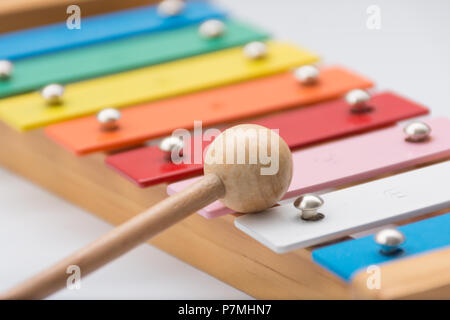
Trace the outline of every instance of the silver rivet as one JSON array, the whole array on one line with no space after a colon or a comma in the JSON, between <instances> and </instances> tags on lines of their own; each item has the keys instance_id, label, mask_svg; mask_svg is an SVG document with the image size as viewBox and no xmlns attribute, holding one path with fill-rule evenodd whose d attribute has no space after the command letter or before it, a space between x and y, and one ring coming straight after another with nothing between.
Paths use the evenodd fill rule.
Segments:
<instances>
[{"instance_id":1,"label":"silver rivet","mask_svg":"<svg viewBox=\"0 0 450 320\"><path fill-rule=\"evenodd\" d=\"M294 202L294 206L301 211L301 218L304 220L315 221L320 220L324 218L324 214L317 212L322 206L324 202L322 198L316 195L312 194L306 194L297 198Z\"/></svg>"},{"instance_id":2,"label":"silver rivet","mask_svg":"<svg viewBox=\"0 0 450 320\"><path fill-rule=\"evenodd\" d=\"M9 78L12 74L13 70L13 63L8 60L0 60L0 80L5 80Z\"/></svg>"},{"instance_id":3,"label":"silver rivet","mask_svg":"<svg viewBox=\"0 0 450 320\"><path fill-rule=\"evenodd\" d=\"M49 105L55 105L60 104L62 103L62 99L64 92L65 91L63 86L59 84L49 84L42 89L41 94L41 95L46 101Z\"/></svg>"},{"instance_id":4,"label":"silver rivet","mask_svg":"<svg viewBox=\"0 0 450 320\"><path fill-rule=\"evenodd\" d=\"M255 41L249 43L245 45L243 51L245 56L249 59L255 60L258 59L264 58L267 54L268 49L265 43L257 41Z\"/></svg>"},{"instance_id":5,"label":"silver rivet","mask_svg":"<svg viewBox=\"0 0 450 320\"><path fill-rule=\"evenodd\" d=\"M367 102L371 99L370 95L367 91L360 89L355 89L350 91L346 94L345 99L350 106L352 106L351 111L355 113L362 113L367 112L371 110L371 107L367 105Z\"/></svg>"},{"instance_id":6,"label":"silver rivet","mask_svg":"<svg viewBox=\"0 0 450 320\"><path fill-rule=\"evenodd\" d=\"M319 69L316 67L312 65L306 65L301 67L300 67L295 70L294 73L295 78L302 84L307 85L312 85L317 83L319 75Z\"/></svg>"},{"instance_id":7,"label":"silver rivet","mask_svg":"<svg viewBox=\"0 0 450 320\"><path fill-rule=\"evenodd\" d=\"M157 8L158 13L162 16L174 16L178 15L184 10L185 6L185 5L184 1L180 0L164 0L159 3L159 4Z\"/></svg>"},{"instance_id":8,"label":"silver rivet","mask_svg":"<svg viewBox=\"0 0 450 320\"><path fill-rule=\"evenodd\" d=\"M400 247L405 241L405 237L402 232L396 229L392 228L388 228L380 231L375 235L375 241L381 248L380 250L382 254L388 255L396 253L400 251Z\"/></svg>"},{"instance_id":9,"label":"silver rivet","mask_svg":"<svg viewBox=\"0 0 450 320\"><path fill-rule=\"evenodd\" d=\"M426 141L429 137L431 132L431 128L425 123L419 121L415 121L415 122L410 123L404 127L404 131L406 135L406 136L405 140L409 142L421 142Z\"/></svg>"},{"instance_id":10,"label":"silver rivet","mask_svg":"<svg viewBox=\"0 0 450 320\"><path fill-rule=\"evenodd\" d=\"M216 38L224 34L225 30L225 23L220 20L215 19L211 19L202 23L199 28L199 34L203 37L208 39L215 38Z\"/></svg>"},{"instance_id":11,"label":"silver rivet","mask_svg":"<svg viewBox=\"0 0 450 320\"><path fill-rule=\"evenodd\" d=\"M97 119L100 124L101 128L101 130L108 131L112 131L118 129L119 125L118 121L121 117L121 113L119 110L112 108L108 108L101 110L97 115Z\"/></svg>"},{"instance_id":12,"label":"silver rivet","mask_svg":"<svg viewBox=\"0 0 450 320\"><path fill-rule=\"evenodd\" d=\"M184 144L182 139L176 136L170 136L168 137L167 137L162 140L161 141L159 145L159 149L163 151L168 159L171 159L173 151L177 152L176 154L181 157L183 146L184 148Z\"/></svg>"}]
</instances>

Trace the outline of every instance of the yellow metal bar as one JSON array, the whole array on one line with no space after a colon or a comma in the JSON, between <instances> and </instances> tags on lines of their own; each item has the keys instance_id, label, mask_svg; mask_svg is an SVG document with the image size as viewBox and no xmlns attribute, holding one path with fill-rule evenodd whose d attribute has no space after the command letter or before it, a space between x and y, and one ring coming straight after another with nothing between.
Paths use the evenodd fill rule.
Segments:
<instances>
[{"instance_id":1,"label":"yellow metal bar","mask_svg":"<svg viewBox=\"0 0 450 320\"><path fill-rule=\"evenodd\" d=\"M250 60L243 55L242 48L234 48L154 66L68 85L61 105L53 106L47 105L38 92L25 94L0 100L0 118L18 130L26 130L69 119L93 113L107 107L119 108L149 101L197 91L285 71L296 66L315 62L319 59L315 54L289 44L269 41L267 57L256 60Z\"/></svg>"}]
</instances>

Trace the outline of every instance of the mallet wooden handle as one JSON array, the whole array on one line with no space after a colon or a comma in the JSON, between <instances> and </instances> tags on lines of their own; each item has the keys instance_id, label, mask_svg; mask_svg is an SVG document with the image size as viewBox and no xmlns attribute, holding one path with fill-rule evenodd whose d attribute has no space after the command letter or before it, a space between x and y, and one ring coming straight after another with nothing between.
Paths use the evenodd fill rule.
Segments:
<instances>
[{"instance_id":1,"label":"mallet wooden handle","mask_svg":"<svg viewBox=\"0 0 450 320\"><path fill-rule=\"evenodd\" d=\"M225 195L225 188L220 178L214 174L209 174L187 189L172 196L155 205L148 210L136 216L103 236L94 242L46 270L13 288L0 297L4 299L41 299L65 287L68 278L67 269L71 264L79 267L83 277L122 255L179 221Z\"/></svg>"},{"instance_id":2,"label":"mallet wooden handle","mask_svg":"<svg viewBox=\"0 0 450 320\"><path fill-rule=\"evenodd\" d=\"M78 266L83 277L134 248L175 223L220 198L226 206L237 212L247 213L262 211L272 206L280 200L288 189L292 176L292 156L287 143L271 130L258 125L244 124L229 128L220 134L209 146L205 155L204 168L205 177L185 190L163 201L125 223L76 253L27 281L10 290L0 298L7 299L36 299L43 298L64 287L67 282L67 268L72 265ZM257 163L240 163L234 159L252 159L259 154ZM275 171L266 172L268 162L260 155L271 155L270 166ZM258 149L253 148L255 141Z\"/></svg>"}]
</instances>

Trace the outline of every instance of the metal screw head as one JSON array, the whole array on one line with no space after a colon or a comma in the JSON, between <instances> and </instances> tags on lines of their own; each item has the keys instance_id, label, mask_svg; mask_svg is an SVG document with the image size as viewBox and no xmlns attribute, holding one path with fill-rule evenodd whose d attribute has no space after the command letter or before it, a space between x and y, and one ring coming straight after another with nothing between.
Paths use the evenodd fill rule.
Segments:
<instances>
[{"instance_id":1,"label":"metal screw head","mask_svg":"<svg viewBox=\"0 0 450 320\"><path fill-rule=\"evenodd\" d=\"M404 127L404 131L406 135L406 136L405 140L411 142L421 142L427 140L429 137L431 132L431 128L425 123L420 121L416 121L410 123Z\"/></svg>"},{"instance_id":2,"label":"metal screw head","mask_svg":"<svg viewBox=\"0 0 450 320\"><path fill-rule=\"evenodd\" d=\"M42 89L41 94L41 95L46 101L49 105L56 105L62 103L62 98L65 90L63 86L59 84L49 84Z\"/></svg>"},{"instance_id":3,"label":"metal screw head","mask_svg":"<svg viewBox=\"0 0 450 320\"><path fill-rule=\"evenodd\" d=\"M352 107L352 111L357 112L363 112L368 110L367 102L371 99L370 95L367 91L360 89L355 89L350 91L346 94L345 99L350 106Z\"/></svg>"},{"instance_id":4,"label":"metal screw head","mask_svg":"<svg viewBox=\"0 0 450 320\"><path fill-rule=\"evenodd\" d=\"M257 41L255 41L249 43L245 45L243 51L245 56L249 59L255 60L258 59L264 58L267 54L268 49L265 43Z\"/></svg>"},{"instance_id":5,"label":"metal screw head","mask_svg":"<svg viewBox=\"0 0 450 320\"><path fill-rule=\"evenodd\" d=\"M4 80L8 78L12 75L13 68L13 64L11 61L7 60L0 60L0 80Z\"/></svg>"},{"instance_id":6,"label":"metal screw head","mask_svg":"<svg viewBox=\"0 0 450 320\"><path fill-rule=\"evenodd\" d=\"M119 110L112 108L108 108L101 110L97 115L97 119L101 126L101 129L107 131L116 130L119 126L118 121L121 117L121 113Z\"/></svg>"},{"instance_id":7,"label":"metal screw head","mask_svg":"<svg viewBox=\"0 0 450 320\"><path fill-rule=\"evenodd\" d=\"M212 38L216 38L224 34L225 30L225 25L223 21L216 19L211 19L202 23L199 28L199 34L203 37L208 39Z\"/></svg>"},{"instance_id":8,"label":"metal screw head","mask_svg":"<svg viewBox=\"0 0 450 320\"><path fill-rule=\"evenodd\" d=\"M180 0L164 0L159 3L159 4L157 8L157 12L162 16L174 16L178 15L184 10L185 6L185 5L184 1Z\"/></svg>"},{"instance_id":9,"label":"metal screw head","mask_svg":"<svg viewBox=\"0 0 450 320\"><path fill-rule=\"evenodd\" d=\"M167 158L171 158L172 154L172 151L176 151L179 157L180 155L181 157L182 150L184 146L183 140L181 138L174 136L171 136L167 137L162 140L161 141L159 145L159 149L166 153Z\"/></svg>"},{"instance_id":10,"label":"metal screw head","mask_svg":"<svg viewBox=\"0 0 450 320\"><path fill-rule=\"evenodd\" d=\"M375 241L381 248L381 252L384 254L391 254L397 252L402 244L404 243L405 239L403 233L396 229L392 228L388 228L380 231L375 235Z\"/></svg>"},{"instance_id":11,"label":"metal screw head","mask_svg":"<svg viewBox=\"0 0 450 320\"><path fill-rule=\"evenodd\" d=\"M322 219L325 216L317 211L321 208L324 202L321 197L313 194L306 194L299 197L294 201L294 205L297 209L301 210L301 218L305 220L313 220L313 221Z\"/></svg>"},{"instance_id":12,"label":"metal screw head","mask_svg":"<svg viewBox=\"0 0 450 320\"><path fill-rule=\"evenodd\" d=\"M319 75L319 69L316 67L312 65L306 65L296 69L294 73L295 78L302 84L307 85L311 85L317 83Z\"/></svg>"}]
</instances>

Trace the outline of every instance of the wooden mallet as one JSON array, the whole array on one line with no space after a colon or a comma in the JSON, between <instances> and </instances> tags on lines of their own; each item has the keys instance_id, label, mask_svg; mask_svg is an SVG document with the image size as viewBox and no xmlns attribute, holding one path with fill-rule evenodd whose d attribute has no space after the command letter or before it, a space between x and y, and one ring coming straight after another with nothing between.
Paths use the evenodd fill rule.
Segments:
<instances>
[{"instance_id":1,"label":"wooden mallet","mask_svg":"<svg viewBox=\"0 0 450 320\"><path fill-rule=\"evenodd\" d=\"M68 275L66 271L69 266L75 265L79 267L83 277L145 242L162 231L219 198L228 207L237 212L247 213L260 211L270 207L280 200L287 190L292 178L292 159L290 150L286 143L273 131L258 125L239 125L223 131L209 147L205 156L204 177L188 188L164 200L119 226L92 243L54 265L6 292L0 298L5 299L41 299L65 287Z\"/></svg>"}]
</instances>

